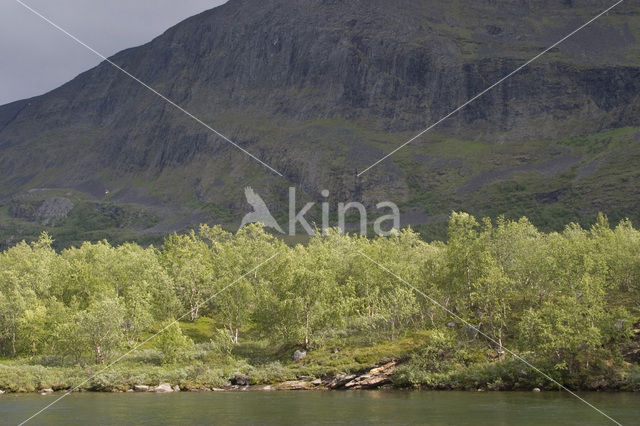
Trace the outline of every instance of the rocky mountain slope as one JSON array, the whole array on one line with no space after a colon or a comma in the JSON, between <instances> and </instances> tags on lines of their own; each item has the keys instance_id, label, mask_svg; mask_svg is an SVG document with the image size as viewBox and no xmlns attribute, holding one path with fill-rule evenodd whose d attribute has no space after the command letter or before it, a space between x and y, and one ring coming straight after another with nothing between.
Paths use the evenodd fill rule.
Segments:
<instances>
[{"instance_id":1,"label":"rocky mountain slope","mask_svg":"<svg viewBox=\"0 0 640 426\"><path fill-rule=\"evenodd\" d=\"M287 211L287 186L295 185L310 199L321 202L320 189L330 189L330 203L359 199L369 204L388 199L402 205L404 223L421 226L427 236L437 236L438 225L451 209L464 209L476 214L529 215L537 225L554 229L573 219L587 223L601 210L614 218L637 217L636 161L640 156L640 5L628 1L624 3L390 159L358 178L354 175L612 4L601 0L481 0L475 1L397 0L231 0L224 5L185 20L146 45L120 52L110 59L286 175L278 177L105 62L48 94L0 107L0 235L5 245L46 227L64 241L98 238L126 239L178 230L204 222L237 223L247 209L243 187L251 185L274 210ZM52 197L65 207L52 221L36 214Z\"/></svg>"}]
</instances>

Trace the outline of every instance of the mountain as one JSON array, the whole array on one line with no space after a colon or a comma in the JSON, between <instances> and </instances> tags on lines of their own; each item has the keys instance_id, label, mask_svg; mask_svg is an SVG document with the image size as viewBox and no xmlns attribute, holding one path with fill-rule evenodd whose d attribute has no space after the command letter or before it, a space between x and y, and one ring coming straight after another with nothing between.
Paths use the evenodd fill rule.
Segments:
<instances>
[{"instance_id":1,"label":"mountain","mask_svg":"<svg viewBox=\"0 0 640 426\"><path fill-rule=\"evenodd\" d=\"M401 204L404 224L414 225L428 237L438 236L449 211L460 208L477 215L526 215L542 228L555 229L573 220L588 224L600 210L615 220L625 217L638 218L640 131L640 4L625 2L376 167L357 178L356 174L611 5L612 1L578 0L421 0L231 0L224 5L185 20L147 44L117 53L111 60L285 175L279 177L106 62L47 94L0 107L0 238L5 246L47 228L64 245L83 239L142 240L204 222L236 224L248 209L243 189L250 185L270 206L276 218L282 218L288 207L287 188L294 184L308 200L322 201L320 190L329 189L331 204L358 199L371 206L385 199Z\"/></svg>"}]
</instances>

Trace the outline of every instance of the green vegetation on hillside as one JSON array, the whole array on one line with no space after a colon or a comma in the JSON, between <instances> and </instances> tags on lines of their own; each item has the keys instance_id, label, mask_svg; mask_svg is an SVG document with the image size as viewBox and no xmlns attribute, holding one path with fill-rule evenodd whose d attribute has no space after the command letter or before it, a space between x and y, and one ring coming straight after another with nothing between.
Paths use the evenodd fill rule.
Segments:
<instances>
[{"instance_id":1,"label":"green vegetation on hillside","mask_svg":"<svg viewBox=\"0 0 640 426\"><path fill-rule=\"evenodd\" d=\"M627 218L637 223L640 217L636 204L640 192L635 184L640 175L635 166L640 160L639 127L628 127L592 134L554 139L516 141L500 144L493 141L473 141L435 133L397 153L388 161L408 176L391 189L383 183L389 173L384 167L373 169L356 182L354 175L354 159L345 157L349 144L341 148L344 152L336 157L326 149L329 141L366 140L380 155L410 137L411 133L385 133L366 130L374 124L332 120L320 120L292 128L290 135L281 139L285 145L294 145L294 140L309 139L320 146L322 170L314 179L317 185L330 191L330 198L322 198L319 191L298 188L298 207L310 201L316 203L306 216L309 222L321 223L320 203L327 201L331 204L330 223L337 226L336 203L360 200L370 205L386 200L396 202L403 213L401 225L410 225L427 241L447 239L447 218L451 210L462 210L479 217L497 217L501 215L513 220L525 216L543 232L561 231L567 223L575 222L584 227L592 226L601 210L615 223ZM44 228L55 241L54 248L61 249L80 244L84 241L98 242L104 239L114 246L133 241L141 245L160 244L168 232L184 232L199 223L219 224L228 230L237 228L243 215L250 210L244 195L244 186L252 186L267 203L274 217L283 225L287 220L289 204L287 186L305 179L299 170L287 179L267 180L262 173L213 184L211 176L203 177L196 173L216 169L215 164L206 162L199 166L182 170L165 170L160 180L108 183L113 192L98 199L73 189L43 189L22 191L0 202L0 249L8 248L21 240L35 241ZM37 213L43 204L53 198L68 198L74 205L67 216L46 224ZM258 121L256 133L263 132L270 137L279 130L293 125L285 121L268 124ZM133 191L128 184L145 196L135 202L116 202L119 191ZM203 193L196 196L193 192L194 181ZM363 194L357 195L356 184L362 186ZM297 159L305 159L307 154L297 153ZM180 194L180 199L172 199L170 194ZM174 201L181 207L169 207Z\"/></svg>"},{"instance_id":2,"label":"green vegetation on hillside","mask_svg":"<svg viewBox=\"0 0 640 426\"><path fill-rule=\"evenodd\" d=\"M634 326L640 317L640 233L627 220L612 229L603 215L589 230L571 224L561 233L541 233L527 219L478 221L466 213L453 213L449 220L448 242L425 243L411 229L389 237L370 239L332 233L312 238L307 245L290 247L253 224L232 235L217 227L202 226L198 232L167 237L160 248L126 244L116 247L102 241L56 252L51 248L52 240L44 233L36 243L21 243L0 254L0 352L4 359L0 365L0 390L31 391L46 387L65 389L73 387L125 352L136 349L115 366L82 385L84 389L107 390L169 381L186 388L220 386L235 374L247 373L255 384L362 371L391 359L399 362L392 381L397 386L506 389L555 386L511 356L505 346L571 388L640 389L639 344ZM292 351L306 347L309 354L303 361L292 362ZM416 291L430 296L465 321L451 316ZM376 260L411 285L413 289L362 255ZM467 323L496 339L487 340ZM148 338L167 326L165 331L147 342Z\"/></svg>"}]
</instances>

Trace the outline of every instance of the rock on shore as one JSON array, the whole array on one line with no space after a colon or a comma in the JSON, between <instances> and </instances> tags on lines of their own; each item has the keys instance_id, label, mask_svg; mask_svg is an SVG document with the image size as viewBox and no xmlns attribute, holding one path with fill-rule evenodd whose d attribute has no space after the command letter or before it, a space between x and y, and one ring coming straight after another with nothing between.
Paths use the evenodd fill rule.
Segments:
<instances>
[{"instance_id":1,"label":"rock on shore","mask_svg":"<svg viewBox=\"0 0 640 426\"><path fill-rule=\"evenodd\" d=\"M396 368L396 361L391 361L360 374L339 374L333 377L323 379L304 376L300 376L297 380L286 381L278 384L251 386L249 376L245 374L237 374L222 388L186 388L185 390L196 392L238 390L270 391L277 390L294 390L343 389L374 389L390 383L392 375ZM144 392L165 393L178 392L182 389L177 385L173 386L169 383L162 383L157 386L141 385L135 385L129 392ZM43 394L52 390L42 389Z\"/></svg>"},{"instance_id":2,"label":"rock on shore","mask_svg":"<svg viewBox=\"0 0 640 426\"><path fill-rule=\"evenodd\" d=\"M333 378L327 385L329 389L371 389L380 387L391 382L391 377L396 367L396 361L392 361L380 366L372 369L367 373L361 375L349 374L351 375L341 374Z\"/></svg>"},{"instance_id":3,"label":"rock on shore","mask_svg":"<svg viewBox=\"0 0 640 426\"><path fill-rule=\"evenodd\" d=\"M174 392L174 390L169 383L163 383L159 385L153 390L156 393L169 393Z\"/></svg>"}]
</instances>

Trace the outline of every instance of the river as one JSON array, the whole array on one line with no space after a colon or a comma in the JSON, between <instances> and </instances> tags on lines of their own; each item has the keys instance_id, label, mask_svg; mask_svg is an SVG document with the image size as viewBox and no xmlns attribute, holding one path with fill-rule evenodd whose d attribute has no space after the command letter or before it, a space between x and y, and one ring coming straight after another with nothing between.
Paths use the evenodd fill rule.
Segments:
<instances>
[{"instance_id":1,"label":"river","mask_svg":"<svg viewBox=\"0 0 640 426\"><path fill-rule=\"evenodd\" d=\"M549 424L590 425L612 424L599 413L565 392L442 392L420 391L300 391L296 392L224 392L157 394L142 393L130 394L81 393L69 395L32 420L29 424L64 425L96 424L109 425L132 424L333 424L488 424L495 425L518 424L545 425ZM640 424L640 394L626 393L581 393L580 395L621 423L627 425ZM16 424L27 418L61 395L5 395L0 396L0 424Z\"/></svg>"}]
</instances>

